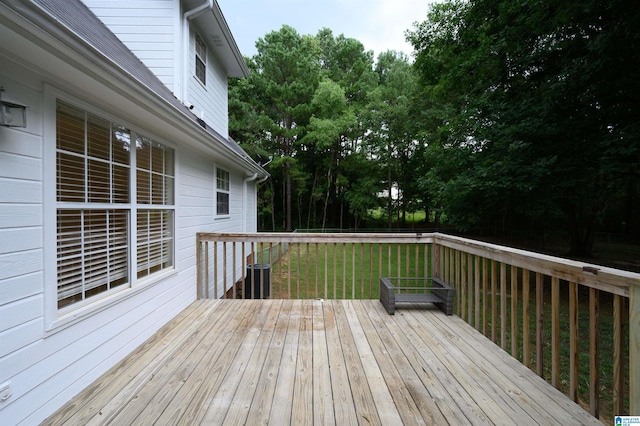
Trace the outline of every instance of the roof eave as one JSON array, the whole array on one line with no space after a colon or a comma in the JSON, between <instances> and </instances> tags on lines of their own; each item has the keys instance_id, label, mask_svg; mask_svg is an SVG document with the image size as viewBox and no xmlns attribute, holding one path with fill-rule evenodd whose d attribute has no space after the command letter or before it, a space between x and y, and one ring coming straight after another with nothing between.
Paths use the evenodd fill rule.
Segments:
<instances>
[{"instance_id":1,"label":"roof eave","mask_svg":"<svg viewBox=\"0 0 640 426\"><path fill-rule=\"evenodd\" d=\"M205 32L204 36L208 41L217 56L221 61L226 71L228 77L241 78L249 77L250 72L242 54L239 49L229 27L217 2L214 0L210 12L203 13L197 16L195 20L200 28Z\"/></svg>"}]
</instances>

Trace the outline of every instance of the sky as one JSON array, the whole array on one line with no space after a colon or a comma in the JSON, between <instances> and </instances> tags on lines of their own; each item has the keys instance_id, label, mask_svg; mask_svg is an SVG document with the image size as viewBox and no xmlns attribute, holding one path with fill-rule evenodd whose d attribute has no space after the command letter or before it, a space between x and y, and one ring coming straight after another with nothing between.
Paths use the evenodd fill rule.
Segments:
<instances>
[{"instance_id":1,"label":"sky","mask_svg":"<svg viewBox=\"0 0 640 426\"><path fill-rule=\"evenodd\" d=\"M277 31L285 24L293 27L301 34L317 34L318 30L325 27L333 31L334 37L343 34L348 38L358 39L364 46L366 50L374 50L374 57L387 50L395 50L405 52L410 58L413 51L411 46L405 39L405 31L413 28L413 23L425 21L431 0L217 0L239 48L244 57L256 55L255 41L272 31Z\"/></svg>"}]
</instances>

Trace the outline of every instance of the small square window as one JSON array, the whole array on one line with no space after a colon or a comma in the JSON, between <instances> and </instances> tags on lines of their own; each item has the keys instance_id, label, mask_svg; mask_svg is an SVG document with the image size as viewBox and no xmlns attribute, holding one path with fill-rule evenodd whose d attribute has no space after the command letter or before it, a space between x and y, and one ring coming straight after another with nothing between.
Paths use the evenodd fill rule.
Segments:
<instances>
[{"instance_id":1,"label":"small square window","mask_svg":"<svg viewBox=\"0 0 640 426\"><path fill-rule=\"evenodd\" d=\"M202 84L206 85L206 73L207 53L207 49L205 44L203 40L196 34L195 39L195 74L198 79L202 82Z\"/></svg>"}]
</instances>

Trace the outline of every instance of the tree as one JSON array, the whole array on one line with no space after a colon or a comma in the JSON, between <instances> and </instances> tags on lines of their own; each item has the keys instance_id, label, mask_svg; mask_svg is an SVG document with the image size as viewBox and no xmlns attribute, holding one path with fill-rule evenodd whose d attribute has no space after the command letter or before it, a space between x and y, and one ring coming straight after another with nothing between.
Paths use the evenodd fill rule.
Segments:
<instances>
[{"instance_id":1,"label":"tree","mask_svg":"<svg viewBox=\"0 0 640 426\"><path fill-rule=\"evenodd\" d=\"M258 124L262 130L264 149L280 158L274 162L274 166L281 166L283 171L285 224L284 228L288 231L292 231L292 183L293 169L296 164L296 154L300 140L304 137L311 115L311 100L320 80L317 45L312 37L299 35L293 28L285 25L278 31L271 32L256 42L257 53L252 60L255 64L250 83L254 91L253 100L259 113Z\"/></svg>"},{"instance_id":2,"label":"tree","mask_svg":"<svg viewBox=\"0 0 640 426\"><path fill-rule=\"evenodd\" d=\"M448 160L441 162L441 193L448 215L462 227L483 224L506 226L526 226L543 232L550 224L562 222L570 234L572 255L590 256L595 230L612 204L620 203L621 188L634 188L629 182L637 181L640 158L639 124L640 108L635 100L640 94L640 85L632 70L640 60L640 11L619 0L603 3L596 0L570 1L475 0L468 2L451 1L433 7L428 19L408 35L418 53L415 65L433 109L440 109L449 115L429 127L442 151L459 170L451 176Z\"/></svg>"},{"instance_id":3,"label":"tree","mask_svg":"<svg viewBox=\"0 0 640 426\"><path fill-rule=\"evenodd\" d=\"M386 184L388 227L392 226L394 208L393 197L394 193L398 194L399 207L404 219L411 194L410 185L415 180L410 177L412 172L408 166L419 144L416 139L417 131L416 123L412 115L417 94L417 78L406 56L400 52L388 51L380 54L375 67L379 80L379 85L370 93L368 106L369 114L369 148L373 158L377 159L384 167L386 171Z\"/></svg>"},{"instance_id":4,"label":"tree","mask_svg":"<svg viewBox=\"0 0 640 426\"><path fill-rule=\"evenodd\" d=\"M356 121L353 111L348 108L344 90L336 83L326 78L319 85L311 103L315 114L311 118L305 141L311 141L315 146L316 151L322 153L324 158L329 160L326 166L326 190L323 211L322 228L325 229L329 200L331 191L337 177L338 159L342 156L343 138Z\"/></svg>"}]
</instances>

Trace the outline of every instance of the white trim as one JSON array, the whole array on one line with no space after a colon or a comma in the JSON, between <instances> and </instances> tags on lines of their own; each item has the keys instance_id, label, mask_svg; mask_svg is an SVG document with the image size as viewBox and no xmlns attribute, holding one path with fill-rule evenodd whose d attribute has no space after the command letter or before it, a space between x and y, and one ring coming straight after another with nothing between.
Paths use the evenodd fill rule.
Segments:
<instances>
[{"instance_id":1,"label":"white trim","mask_svg":"<svg viewBox=\"0 0 640 426\"><path fill-rule=\"evenodd\" d=\"M44 90L43 109L42 113L43 119L43 155L42 159L43 167L43 253L44 260L43 270L43 294L44 330L45 334L58 318L57 288L57 240L56 195L56 124L55 114L56 108L56 99L63 93L45 83ZM56 285L48 285L55 282Z\"/></svg>"},{"instance_id":2,"label":"white trim","mask_svg":"<svg viewBox=\"0 0 640 426\"><path fill-rule=\"evenodd\" d=\"M184 48L182 41L182 24L181 1L177 0L173 2L174 6L172 14L173 14L173 47L174 51L173 70L174 76L172 92L184 103L183 90L182 86L184 81L182 74L183 65L179 59L183 57L182 52Z\"/></svg>"},{"instance_id":3,"label":"white trim","mask_svg":"<svg viewBox=\"0 0 640 426\"><path fill-rule=\"evenodd\" d=\"M52 335L86 319L103 311L146 290L154 287L161 282L178 275L175 266L172 268L141 280L139 284L122 290L116 290L92 297L92 302L75 309L63 313L50 324L45 324L44 337Z\"/></svg>"}]
</instances>

